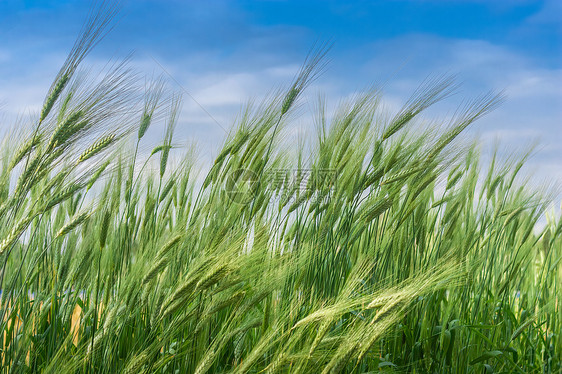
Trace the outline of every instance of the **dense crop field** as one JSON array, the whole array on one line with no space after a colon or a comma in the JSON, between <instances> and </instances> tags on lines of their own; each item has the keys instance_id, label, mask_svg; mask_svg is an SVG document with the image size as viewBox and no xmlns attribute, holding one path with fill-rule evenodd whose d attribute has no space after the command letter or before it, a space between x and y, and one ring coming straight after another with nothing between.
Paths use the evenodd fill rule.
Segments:
<instances>
[{"instance_id":1,"label":"dense crop field","mask_svg":"<svg viewBox=\"0 0 562 374\"><path fill-rule=\"evenodd\" d=\"M296 146L282 141L304 91L323 69L325 48L312 51L294 82L259 105L250 105L242 112L209 171L197 164L197 149L177 149L172 137L181 101L158 80L139 88L139 79L123 62L108 66L105 76L95 79L79 73L79 64L103 34L112 14L100 13L87 25L46 96L42 110L31 123L17 124L0 145L0 364L3 372L172 373L363 373L384 371L422 373L561 372L562 221L554 218L539 226L551 194L518 175L527 156L500 160L497 156L483 166L478 145L460 139L465 128L495 107L502 98L489 94L462 105L447 123L438 126L419 119L425 109L453 94L456 85L448 78L427 79L398 113L389 113L380 107L384 99L378 90L360 94L333 110L319 101L315 115L316 136ZM167 124L161 144L150 152L141 152L147 129L158 121Z\"/></svg>"}]
</instances>

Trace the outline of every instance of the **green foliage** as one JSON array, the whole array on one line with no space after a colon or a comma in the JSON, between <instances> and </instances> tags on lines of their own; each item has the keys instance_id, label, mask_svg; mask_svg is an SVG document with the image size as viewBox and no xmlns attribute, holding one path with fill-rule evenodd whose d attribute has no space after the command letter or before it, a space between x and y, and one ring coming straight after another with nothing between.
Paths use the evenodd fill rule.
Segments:
<instances>
[{"instance_id":1,"label":"green foliage","mask_svg":"<svg viewBox=\"0 0 562 374\"><path fill-rule=\"evenodd\" d=\"M425 82L395 116L380 114L380 92L369 92L340 107L331 119L318 108L318 135L314 143L291 154L280 140L297 100L321 67L325 48L311 55L290 87L259 107L247 108L199 186L193 149L180 159L171 143L180 99L167 99L160 80L149 86L144 108L136 108L130 72L120 64L96 85L73 80L73 71L104 29L90 22L50 91L31 134L16 140L8 135L1 147L0 180L0 363L2 372L105 373L230 373L447 372L561 372L561 343L562 220L550 219L542 229L538 224L548 202L547 195L516 181L523 162L493 160L487 173L480 168L477 146L459 147L458 137L464 129L498 103L498 96L487 96L461 109L445 131L413 129L419 113L452 93L453 84L448 78ZM147 157L141 170L136 172L138 143L162 110L170 113L163 142ZM132 158L122 145L132 133L137 144Z\"/></svg>"}]
</instances>

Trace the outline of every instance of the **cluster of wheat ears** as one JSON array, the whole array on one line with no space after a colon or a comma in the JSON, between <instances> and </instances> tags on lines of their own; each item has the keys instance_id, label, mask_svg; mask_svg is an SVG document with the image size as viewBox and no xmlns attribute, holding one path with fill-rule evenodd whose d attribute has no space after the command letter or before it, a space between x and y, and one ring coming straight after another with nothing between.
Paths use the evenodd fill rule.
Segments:
<instances>
[{"instance_id":1,"label":"cluster of wheat ears","mask_svg":"<svg viewBox=\"0 0 562 374\"><path fill-rule=\"evenodd\" d=\"M138 90L139 77L124 63L113 63L101 78L91 79L77 68L103 35L114 16L114 7L95 11L49 90L41 112L33 122L6 134L0 148L0 372L107 373L320 373L397 371L412 372L561 372L562 221L552 219L539 231L536 223L544 214L549 194L533 187L518 175L527 156L500 161L497 157L482 168L477 144L459 141L460 132L499 103L500 96L486 95L459 108L445 126L423 126L419 114L450 95L457 88L451 79L427 79L399 112L388 115L380 108L381 92L371 90L339 106L332 117L321 100L316 113L317 138L294 149L280 141L303 92L323 67L325 48L312 51L290 88L244 110L212 165L199 184L195 152L190 148L172 169L169 156L174 151L172 136L180 104L159 79ZM151 152L138 152L148 128L158 120L167 123L164 141ZM316 178L304 179L304 169L309 176L333 170L336 183L319 183ZM275 170L294 170L290 178L265 178ZM246 194L243 202L233 200L232 187ZM248 172L254 177L251 183L239 183Z\"/></svg>"}]
</instances>

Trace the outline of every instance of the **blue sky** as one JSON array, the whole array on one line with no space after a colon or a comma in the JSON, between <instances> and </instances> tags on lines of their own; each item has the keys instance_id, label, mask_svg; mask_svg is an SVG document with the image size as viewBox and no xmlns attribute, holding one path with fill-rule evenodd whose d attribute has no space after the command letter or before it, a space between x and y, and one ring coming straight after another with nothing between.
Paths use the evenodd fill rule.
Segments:
<instances>
[{"instance_id":1,"label":"blue sky","mask_svg":"<svg viewBox=\"0 0 562 374\"><path fill-rule=\"evenodd\" d=\"M473 127L470 132L488 143L498 138L507 150L514 150L533 140L539 140L541 146L531 165L541 176L562 182L562 7L562 0L399 0L377 1L186 1L124 0L118 23L112 32L87 59L86 64L100 66L109 58L121 58L134 51L132 65L147 75L159 75L164 70L175 79L169 85L179 90L175 81L191 94L224 128L228 128L242 105L250 98L258 98L289 81L314 42L329 40L335 43L329 55L331 61L328 69L311 89L309 100L321 91L332 103L374 83L384 83L385 102L389 110L395 110L427 75L448 73L457 75L463 86L457 97L435 108L431 114L438 117L451 113L463 98L470 98L491 90L504 90L507 95L505 104ZM40 107L43 96L71 47L90 6L89 1L46 1L0 0L0 118L3 126L19 114L32 112ZM195 102L185 96L177 138L196 140L204 151L203 158L212 158L225 133ZM305 115L296 120L295 134L306 133L314 128Z\"/></svg>"}]
</instances>

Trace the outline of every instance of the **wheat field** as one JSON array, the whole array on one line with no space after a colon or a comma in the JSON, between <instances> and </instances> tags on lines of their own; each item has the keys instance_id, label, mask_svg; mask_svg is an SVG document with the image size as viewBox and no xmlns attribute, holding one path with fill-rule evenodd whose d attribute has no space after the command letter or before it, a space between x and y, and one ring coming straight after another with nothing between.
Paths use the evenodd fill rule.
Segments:
<instances>
[{"instance_id":1,"label":"wheat field","mask_svg":"<svg viewBox=\"0 0 562 374\"><path fill-rule=\"evenodd\" d=\"M209 169L197 161L197 148L177 147L173 136L182 100L159 79L139 87L139 78L126 62L110 64L100 80L80 73L84 58L107 31L115 12L112 8L93 14L47 93L42 109L31 122L10 127L0 145L0 350L2 373L363 373L386 372L433 373L561 373L562 220L551 216L540 226L553 193L525 178L521 170L530 153L483 162L480 145L462 136L467 127L501 103L502 95L487 94L461 105L447 123L424 124L419 114L457 91L455 80L445 77L425 79L400 111L391 114L383 108L384 96L376 90L360 94L334 109L319 100L314 113L316 135L301 146L282 142L302 94L324 69L326 46L312 50L294 81L259 104L246 106ZM142 152L147 130L157 122L166 123L161 143L149 152Z\"/></svg>"}]
</instances>

